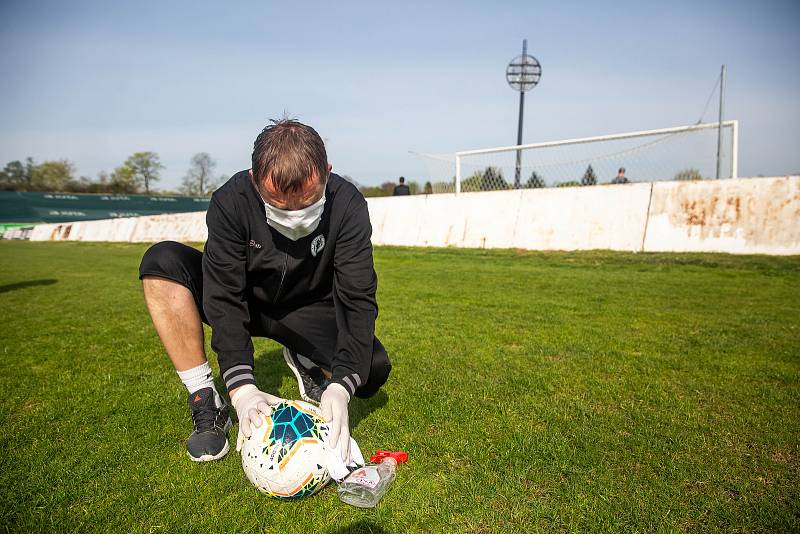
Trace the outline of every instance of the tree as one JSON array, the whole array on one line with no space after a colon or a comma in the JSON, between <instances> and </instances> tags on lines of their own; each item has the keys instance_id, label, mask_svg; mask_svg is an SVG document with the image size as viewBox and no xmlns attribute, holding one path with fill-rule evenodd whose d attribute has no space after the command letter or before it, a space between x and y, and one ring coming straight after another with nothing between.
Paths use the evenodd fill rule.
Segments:
<instances>
[{"instance_id":1,"label":"tree","mask_svg":"<svg viewBox=\"0 0 800 534\"><path fill-rule=\"evenodd\" d=\"M530 176L526 183L526 188L545 188L545 183L543 179L536 171L532 171Z\"/></svg>"},{"instance_id":2,"label":"tree","mask_svg":"<svg viewBox=\"0 0 800 534\"><path fill-rule=\"evenodd\" d=\"M27 157L26 162L24 168L23 178L25 183L25 187L29 190L33 189L33 176L34 170L36 166L32 157Z\"/></svg>"},{"instance_id":3,"label":"tree","mask_svg":"<svg viewBox=\"0 0 800 534\"><path fill-rule=\"evenodd\" d=\"M26 184L25 175L25 168L20 161L10 161L0 173L0 189L7 190L18 190L23 189Z\"/></svg>"},{"instance_id":4,"label":"tree","mask_svg":"<svg viewBox=\"0 0 800 534\"><path fill-rule=\"evenodd\" d=\"M471 175L461 181L461 191L464 192L476 191L480 190L482 176L482 172L477 171Z\"/></svg>"},{"instance_id":5,"label":"tree","mask_svg":"<svg viewBox=\"0 0 800 534\"><path fill-rule=\"evenodd\" d=\"M504 178L501 169L490 166L481 171L477 171L461 182L461 191L485 191L509 189L509 185Z\"/></svg>"},{"instance_id":6,"label":"tree","mask_svg":"<svg viewBox=\"0 0 800 534\"><path fill-rule=\"evenodd\" d=\"M35 190L44 191L64 191L68 185L74 178L74 166L68 159L54 161L46 161L39 165L33 166L31 172L30 188Z\"/></svg>"},{"instance_id":7,"label":"tree","mask_svg":"<svg viewBox=\"0 0 800 534\"><path fill-rule=\"evenodd\" d=\"M109 190L113 193L118 194L126 194L137 193L138 189L133 169L126 165L122 165L113 171L110 176Z\"/></svg>"},{"instance_id":8,"label":"tree","mask_svg":"<svg viewBox=\"0 0 800 534\"><path fill-rule=\"evenodd\" d=\"M110 193L114 192L111 186L111 176L105 171L100 171L97 176L97 180L94 181L87 177L81 177L78 183L78 187L85 187L82 192L91 193Z\"/></svg>"},{"instance_id":9,"label":"tree","mask_svg":"<svg viewBox=\"0 0 800 534\"><path fill-rule=\"evenodd\" d=\"M431 193L436 192L440 193L451 192L455 191L455 176L450 182L444 181L435 182L431 184ZM463 181L462 184L462 191L466 191L463 187Z\"/></svg>"},{"instance_id":10,"label":"tree","mask_svg":"<svg viewBox=\"0 0 800 534\"><path fill-rule=\"evenodd\" d=\"M0 189L19 191L27 191L33 189L32 180L33 176L33 172L36 166L32 158L29 156L24 164L17 160L7 163L4 169L0 173Z\"/></svg>"},{"instance_id":11,"label":"tree","mask_svg":"<svg viewBox=\"0 0 800 534\"><path fill-rule=\"evenodd\" d=\"M385 196L389 196L393 195L395 184L394 182L388 181L387 182L383 182L380 187L386 194Z\"/></svg>"},{"instance_id":12,"label":"tree","mask_svg":"<svg viewBox=\"0 0 800 534\"><path fill-rule=\"evenodd\" d=\"M484 191L504 189L509 189L509 186L503 177L502 170L491 166L486 168L481 176L480 188Z\"/></svg>"},{"instance_id":13,"label":"tree","mask_svg":"<svg viewBox=\"0 0 800 534\"><path fill-rule=\"evenodd\" d=\"M389 196L392 194L386 191L383 187L377 186L361 186L360 190L364 197L380 197Z\"/></svg>"},{"instance_id":14,"label":"tree","mask_svg":"<svg viewBox=\"0 0 800 534\"><path fill-rule=\"evenodd\" d=\"M181 187L181 192L188 195L205 196L209 195L217 186L222 177L218 178L214 176L214 171L216 167L216 163L207 152L196 153L191 159L190 167L183 179L183 183Z\"/></svg>"},{"instance_id":15,"label":"tree","mask_svg":"<svg viewBox=\"0 0 800 534\"><path fill-rule=\"evenodd\" d=\"M432 194L433 192L433 187L430 181L426 181L424 185L424 194Z\"/></svg>"},{"instance_id":16,"label":"tree","mask_svg":"<svg viewBox=\"0 0 800 534\"><path fill-rule=\"evenodd\" d=\"M118 170L124 168L123 177L127 179L131 177L137 190L143 186L146 194L150 194L150 185L160 179L160 172L164 167L161 163L158 154L154 152L137 152L129 157Z\"/></svg>"},{"instance_id":17,"label":"tree","mask_svg":"<svg viewBox=\"0 0 800 534\"><path fill-rule=\"evenodd\" d=\"M703 180L703 177L698 169L694 168L689 168L682 170L675 174L674 180L679 181L688 181Z\"/></svg>"},{"instance_id":18,"label":"tree","mask_svg":"<svg viewBox=\"0 0 800 534\"><path fill-rule=\"evenodd\" d=\"M597 185L597 179L594 171L590 163L581 179L581 185L587 186L588 185Z\"/></svg>"},{"instance_id":19,"label":"tree","mask_svg":"<svg viewBox=\"0 0 800 534\"><path fill-rule=\"evenodd\" d=\"M88 177L84 176L81 176L76 179L72 179L67 182L63 188L63 191L74 193L94 193L98 192L98 184L94 182Z\"/></svg>"}]
</instances>

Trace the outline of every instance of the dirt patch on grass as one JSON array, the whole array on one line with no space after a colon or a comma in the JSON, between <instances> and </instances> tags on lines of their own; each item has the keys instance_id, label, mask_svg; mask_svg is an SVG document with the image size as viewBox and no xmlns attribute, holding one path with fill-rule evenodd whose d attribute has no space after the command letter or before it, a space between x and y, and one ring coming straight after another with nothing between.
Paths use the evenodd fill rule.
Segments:
<instances>
[{"instance_id":1,"label":"dirt patch on grass","mask_svg":"<svg viewBox=\"0 0 800 534\"><path fill-rule=\"evenodd\" d=\"M774 451L769 455L770 459L776 462L785 464L796 467L798 466L798 457L796 451L779 449L779 450Z\"/></svg>"},{"instance_id":2,"label":"dirt patch on grass","mask_svg":"<svg viewBox=\"0 0 800 534\"><path fill-rule=\"evenodd\" d=\"M29 414L45 406L45 402L41 400L33 400L26 402L16 408L16 414Z\"/></svg>"}]
</instances>

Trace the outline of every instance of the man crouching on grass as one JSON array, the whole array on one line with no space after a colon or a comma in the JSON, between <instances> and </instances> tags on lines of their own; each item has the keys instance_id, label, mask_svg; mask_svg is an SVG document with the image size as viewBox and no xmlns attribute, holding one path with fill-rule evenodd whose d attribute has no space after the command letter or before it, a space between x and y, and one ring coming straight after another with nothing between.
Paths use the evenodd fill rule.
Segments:
<instances>
[{"instance_id":1,"label":"man crouching on grass","mask_svg":"<svg viewBox=\"0 0 800 534\"><path fill-rule=\"evenodd\" d=\"M152 245L143 256L139 272L149 313L164 347L187 390L194 430L187 440L188 454L194 462L221 459L229 450L227 431L232 425L226 400L216 391L204 348L203 322L212 326L211 348L217 353L221 376L239 419L239 436L251 436L251 425L260 426L260 413L267 415L280 398L259 390L254 378L253 336L267 337L282 343L285 361L297 379L301 398L319 404L324 418L331 423L330 446L339 448L343 460L350 462L348 404L352 397L372 397L385 382L392 368L386 351L374 335L377 279L373 263L370 223L366 201L357 188L330 171L324 143L314 128L286 118L267 126L255 140L251 170L237 173L213 194L207 213L208 238L203 252L171 240Z\"/></svg>"}]
</instances>

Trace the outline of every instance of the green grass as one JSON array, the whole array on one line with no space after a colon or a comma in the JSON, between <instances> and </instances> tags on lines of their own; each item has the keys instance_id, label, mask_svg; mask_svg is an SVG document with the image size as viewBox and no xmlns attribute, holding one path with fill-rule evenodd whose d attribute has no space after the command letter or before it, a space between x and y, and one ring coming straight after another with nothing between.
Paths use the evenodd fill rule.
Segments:
<instances>
[{"instance_id":1,"label":"green grass","mask_svg":"<svg viewBox=\"0 0 800 534\"><path fill-rule=\"evenodd\" d=\"M800 531L800 258L608 253L543 253L377 248L375 256L380 283L377 333L391 354L395 370L383 391L371 400L352 402L353 433L366 453L381 448L408 450L411 459L376 509L364 511L341 504L331 486L319 495L299 502L277 502L260 495L245 479L236 452L221 461L196 466L185 457L184 441L190 430L185 392L173 372L146 314L136 268L146 245L0 242L0 387L0 527L10 531L261 532L387 532L654 531ZM256 375L262 389L295 398L297 389L274 341L256 340Z\"/></svg>"}]
</instances>

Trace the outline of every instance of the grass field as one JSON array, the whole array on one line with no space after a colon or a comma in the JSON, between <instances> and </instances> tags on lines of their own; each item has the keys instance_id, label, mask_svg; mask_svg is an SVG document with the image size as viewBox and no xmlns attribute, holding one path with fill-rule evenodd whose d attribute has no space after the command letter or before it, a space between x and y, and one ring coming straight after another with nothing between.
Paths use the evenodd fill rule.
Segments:
<instances>
[{"instance_id":1,"label":"grass field","mask_svg":"<svg viewBox=\"0 0 800 534\"><path fill-rule=\"evenodd\" d=\"M145 245L0 242L0 309L2 313L0 376L0 531L229 532L391 532L654 531L800 531L800 258L608 253L538 253L378 248L376 254L381 312L376 331L393 358L394 371L385 389L370 401L353 401L351 412L352 431L365 453L384 448L408 450L411 459L376 509L363 511L340 503L333 488L302 502L277 502L260 495L245 479L236 452L219 462L197 465L187 459L183 443L191 429L184 390L173 372L146 314L136 270ZM274 341L256 341L256 376L262 389L295 398L298 391Z\"/></svg>"}]
</instances>

